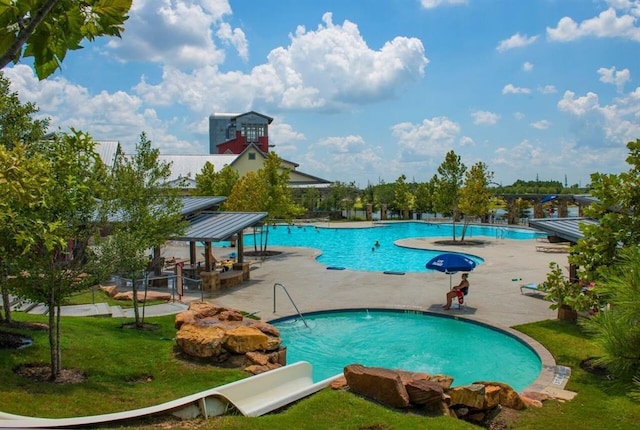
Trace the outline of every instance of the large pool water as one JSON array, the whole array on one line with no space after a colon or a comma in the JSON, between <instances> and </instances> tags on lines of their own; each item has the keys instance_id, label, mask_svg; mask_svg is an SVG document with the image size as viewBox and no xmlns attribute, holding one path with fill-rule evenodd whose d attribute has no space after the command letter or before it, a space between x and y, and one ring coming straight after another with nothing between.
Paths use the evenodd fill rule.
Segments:
<instances>
[{"instance_id":1,"label":"large pool water","mask_svg":"<svg viewBox=\"0 0 640 430\"><path fill-rule=\"evenodd\" d=\"M267 246L289 246L319 249L323 253L317 258L318 262L328 267L335 267L361 271L392 272L426 272L425 263L443 251L435 250L421 250L402 247L394 244L397 240L411 238L433 238L437 237L452 238L453 224L431 224L420 222L398 222L378 225L374 227L354 228L316 227L304 224L291 226L281 225L268 228ZM545 234L533 230L479 225L470 225L464 238L487 238L503 240L530 240ZM254 243L253 234L244 234L245 249L250 250ZM474 255L464 254L478 263L482 265L483 259ZM462 225L456 223L456 238L460 238ZM257 239L257 243L264 242L264 239Z\"/></svg>"},{"instance_id":2,"label":"large pool water","mask_svg":"<svg viewBox=\"0 0 640 430\"><path fill-rule=\"evenodd\" d=\"M351 310L314 313L303 315L309 329L299 317L279 319L269 322L280 330L280 335L287 350L287 363L303 360L308 361L313 365L313 378L315 382L341 373L345 365L356 364L434 374L445 374L454 377L453 385L461 385L479 381L498 381L507 383L517 391L521 391L535 381L541 372L542 365L539 356L527 345L512 335L481 324L414 311L372 310Z\"/></svg>"}]
</instances>

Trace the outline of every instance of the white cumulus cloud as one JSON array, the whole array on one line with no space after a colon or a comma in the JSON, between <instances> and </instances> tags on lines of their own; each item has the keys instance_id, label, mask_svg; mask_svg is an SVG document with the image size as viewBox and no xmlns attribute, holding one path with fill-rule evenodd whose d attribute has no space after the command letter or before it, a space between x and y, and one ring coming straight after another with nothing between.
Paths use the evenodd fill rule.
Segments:
<instances>
[{"instance_id":1,"label":"white cumulus cloud","mask_svg":"<svg viewBox=\"0 0 640 430\"><path fill-rule=\"evenodd\" d=\"M521 87L517 87L512 84L508 84L503 87L502 94L530 94L531 90L528 88Z\"/></svg>"},{"instance_id":2,"label":"white cumulus cloud","mask_svg":"<svg viewBox=\"0 0 640 430\"><path fill-rule=\"evenodd\" d=\"M526 35L521 35L520 33L516 33L509 38L504 40L500 41L496 49L499 52L503 52L511 49L524 47L533 43L538 39L538 35L529 37Z\"/></svg>"},{"instance_id":3,"label":"white cumulus cloud","mask_svg":"<svg viewBox=\"0 0 640 430\"><path fill-rule=\"evenodd\" d=\"M500 120L500 115L492 112L479 110L471 113L471 115L474 120L474 124L479 125L494 125Z\"/></svg>"},{"instance_id":4,"label":"white cumulus cloud","mask_svg":"<svg viewBox=\"0 0 640 430\"><path fill-rule=\"evenodd\" d=\"M533 70L534 66L532 63L527 61L528 62L523 63L522 70L526 72L529 72Z\"/></svg>"},{"instance_id":5,"label":"white cumulus cloud","mask_svg":"<svg viewBox=\"0 0 640 430\"><path fill-rule=\"evenodd\" d=\"M615 9L612 7L600 13L597 17L587 19L579 23L568 17L562 17L555 28L547 27L547 36L549 40L561 42L569 42L583 37L592 36L601 38L606 37L617 37L640 42L640 28L636 26L637 19L634 15L625 14L618 16Z\"/></svg>"},{"instance_id":6,"label":"white cumulus cloud","mask_svg":"<svg viewBox=\"0 0 640 430\"><path fill-rule=\"evenodd\" d=\"M538 121L530 123L530 126L537 129L541 130L545 130L549 128L551 126L551 122L547 120L541 120L539 121Z\"/></svg>"},{"instance_id":7,"label":"white cumulus cloud","mask_svg":"<svg viewBox=\"0 0 640 430\"><path fill-rule=\"evenodd\" d=\"M605 83L614 84L617 88L618 92L622 92L624 86L630 79L630 73L629 69L625 69L617 71L615 67L609 68L601 68L597 71L600 76L600 81Z\"/></svg>"}]
</instances>

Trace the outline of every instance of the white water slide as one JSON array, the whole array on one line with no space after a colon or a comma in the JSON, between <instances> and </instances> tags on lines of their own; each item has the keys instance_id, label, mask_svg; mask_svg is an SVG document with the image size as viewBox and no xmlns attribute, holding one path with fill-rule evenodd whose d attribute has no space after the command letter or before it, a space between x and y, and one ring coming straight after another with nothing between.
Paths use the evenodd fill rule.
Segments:
<instances>
[{"instance_id":1,"label":"white water slide","mask_svg":"<svg viewBox=\"0 0 640 430\"><path fill-rule=\"evenodd\" d=\"M221 415L234 409L246 416L260 416L310 395L324 388L341 375L338 375L313 384L311 363L301 361L286 366L224 385L161 404L134 410L100 415L68 418L39 418L16 415L0 412L0 429L33 428L59 428L83 426L121 421L153 415L170 414L186 419Z\"/></svg>"}]
</instances>

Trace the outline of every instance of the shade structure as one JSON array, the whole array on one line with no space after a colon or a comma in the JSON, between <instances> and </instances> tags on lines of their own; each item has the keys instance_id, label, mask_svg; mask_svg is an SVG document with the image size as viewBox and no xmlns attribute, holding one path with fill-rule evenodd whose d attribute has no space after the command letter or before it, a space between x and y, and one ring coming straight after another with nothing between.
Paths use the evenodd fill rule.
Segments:
<instances>
[{"instance_id":1,"label":"shade structure","mask_svg":"<svg viewBox=\"0 0 640 430\"><path fill-rule=\"evenodd\" d=\"M430 260L425 264L426 269L436 270L450 275L450 290L452 285L452 275L461 271L465 272L472 271L476 266L476 262L463 254L453 253L444 253L436 256Z\"/></svg>"}]
</instances>

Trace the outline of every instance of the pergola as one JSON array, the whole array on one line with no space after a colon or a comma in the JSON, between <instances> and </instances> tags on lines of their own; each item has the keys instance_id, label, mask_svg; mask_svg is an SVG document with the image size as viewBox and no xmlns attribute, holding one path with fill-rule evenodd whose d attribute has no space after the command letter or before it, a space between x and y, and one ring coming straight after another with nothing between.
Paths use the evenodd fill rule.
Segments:
<instances>
[{"instance_id":1,"label":"pergola","mask_svg":"<svg viewBox=\"0 0 640 430\"><path fill-rule=\"evenodd\" d=\"M182 200L182 215L189 223L189 227L183 235L171 237L170 240L177 241L189 242L190 253L190 263L195 265L197 260L196 247L197 242L203 242L205 246L205 267L211 267L213 262L211 261L212 251L212 242L226 241L235 238L236 242L237 263L243 263L244 257L243 231L247 228L262 224L268 213L264 212L217 212L218 207L227 197L185 196ZM154 260L159 261L160 249L156 248L154 252Z\"/></svg>"}]
</instances>

